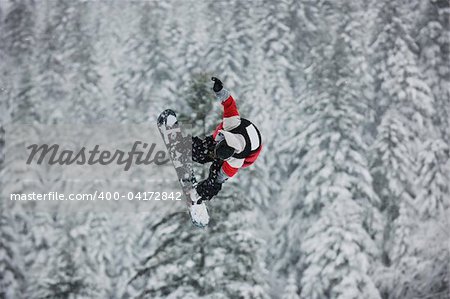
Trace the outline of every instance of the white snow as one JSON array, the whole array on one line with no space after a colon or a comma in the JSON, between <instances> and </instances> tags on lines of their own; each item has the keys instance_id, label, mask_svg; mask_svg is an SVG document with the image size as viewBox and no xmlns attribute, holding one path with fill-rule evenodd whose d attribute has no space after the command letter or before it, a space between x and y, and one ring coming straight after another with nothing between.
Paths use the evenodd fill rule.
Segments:
<instances>
[{"instance_id":1,"label":"white snow","mask_svg":"<svg viewBox=\"0 0 450 299\"><path fill-rule=\"evenodd\" d=\"M176 123L177 119L175 116L171 115L169 115L166 120L166 124L167 126L171 126Z\"/></svg>"},{"instance_id":2,"label":"white snow","mask_svg":"<svg viewBox=\"0 0 450 299\"><path fill-rule=\"evenodd\" d=\"M196 226L202 227L206 227L208 225L210 217L209 216L207 209L206 204L202 202L201 204L194 204L190 206L190 212L191 218L193 222Z\"/></svg>"}]
</instances>

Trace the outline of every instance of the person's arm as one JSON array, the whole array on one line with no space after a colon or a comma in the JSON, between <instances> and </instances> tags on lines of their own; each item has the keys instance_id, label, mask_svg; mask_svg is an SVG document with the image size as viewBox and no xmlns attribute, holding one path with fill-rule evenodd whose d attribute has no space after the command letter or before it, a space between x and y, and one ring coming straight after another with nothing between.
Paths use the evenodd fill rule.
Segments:
<instances>
[{"instance_id":1,"label":"person's arm","mask_svg":"<svg viewBox=\"0 0 450 299\"><path fill-rule=\"evenodd\" d=\"M214 133L214 139L219 142L220 136L217 131L222 130L228 131L233 129L240 125L241 121L240 115L237 107L236 102L227 89L223 88L223 84L217 77L211 77L212 81L214 81L214 85L213 89L216 95L216 98L220 101L223 106L223 120L221 126L218 127ZM231 158L230 160L224 161L220 169L218 177L218 181L221 183L225 182L228 178L232 177L237 173L239 168L243 166L243 159L237 159Z\"/></svg>"},{"instance_id":2,"label":"person's arm","mask_svg":"<svg viewBox=\"0 0 450 299\"><path fill-rule=\"evenodd\" d=\"M228 131L238 126L241 122L240 116L237 107L235 100L227 89L223 88L223 84L218 78L212 77L213 82L214 80L214 85L213 89L216 95L216 98L220 101L223 106L223 129Z\"/></svg>"},{"instance_id":3,"label":"person's arm","mask_svg":"<svg viewBox=\"0 0 450 299\"><path fill-rule=\"evenodd\" d=\"M230 94L229 97L224 101L222 101L223 109L224 109L223 118L223 129L227 131L231 130L235 128L240 125L241 121L240 117L235 100L234 99Z\"/></svg>"}]
</instances>

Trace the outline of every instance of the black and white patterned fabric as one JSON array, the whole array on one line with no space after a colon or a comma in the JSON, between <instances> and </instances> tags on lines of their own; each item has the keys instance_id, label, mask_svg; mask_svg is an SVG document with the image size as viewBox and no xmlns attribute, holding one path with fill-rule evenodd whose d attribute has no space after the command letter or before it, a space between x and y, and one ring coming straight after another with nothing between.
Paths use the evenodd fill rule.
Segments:
<instances>
[{"instance_id":1,"label":"black and white patterned fabric","mask_svg":"<svg viewBox=\"0 0 450 299\"><path fill-rule=\"evenodd\" d=\"M223 163L220 159L214 158L214 151L216 143L212 136L208 136L204 139L197 137L192 137L192 161L202 164L212 162L211 166L210 166L208 178L199 183L196 188L198 194L201 196L202 200L210 200L213 196L217 195L221 188L222 184L228 177L221 171L221 167Z\"/></svg>"},{"instance_id":2,"label":"black and white patterned fabric","mask_svg":"<svg viewBox=\"0 0 450 299\"><path fill-rule=\"evenodd\" d=\"M210 168L210 170L208 178L199 183L196 188L198 194L201 196L202 200L209 200L213 197L218 194L221 189L222 185L223 184L218 182L218 175L219 175L221 171L220 171L222 164L221 160L215 159L217 160L214 160Z\"/></svg>"},{"instance_id":3,"label":"black and white patterned fabric","mask_svg":"<svg viewBox=\"0 0 450 299\"><path fill-rule=\"evenodd\" d=\"M212 136L207 136L204 140L196 136L192 138L192 159L193 161L198 163L203 164L214 161L214 150L216 142L214 140Z\"/></svg>"}]
</instances>

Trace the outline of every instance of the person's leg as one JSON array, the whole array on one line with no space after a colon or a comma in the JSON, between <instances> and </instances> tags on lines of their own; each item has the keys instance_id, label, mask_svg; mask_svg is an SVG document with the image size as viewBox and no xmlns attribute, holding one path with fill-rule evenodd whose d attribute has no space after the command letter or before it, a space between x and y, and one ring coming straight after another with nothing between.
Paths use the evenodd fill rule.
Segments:
<instances>
[{"instance_id":1,"label":"person's leg","mask_svg":"<svg viewBox=\"0 0 450 299\"><path fill-rule=\"evenodd\" d=\"M208 136L204 139L195 136L193 137L192 138L192 159L193 161L198 163L203 164L214 161L214 152L215 142L212 136Z\"/></svg>"},{"instance_id":2,"label":"person's leg","mask_svg":"<svg viewBox=\"0 0 450 299\"><path fill-rule=\"evenodd\" d=\"M223 162L217 159L216 158L210 167L208 178L202 181L196 186L196 190L202 200L210 200L219 193L222 187L223 182L218 182L218 177Z\"/></svg>"}]
</instances>

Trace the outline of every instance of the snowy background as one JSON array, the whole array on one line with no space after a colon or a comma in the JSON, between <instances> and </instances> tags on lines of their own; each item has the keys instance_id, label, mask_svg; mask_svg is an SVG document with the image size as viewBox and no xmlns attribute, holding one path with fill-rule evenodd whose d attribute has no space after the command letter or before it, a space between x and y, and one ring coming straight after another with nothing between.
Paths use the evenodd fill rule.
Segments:
<instances>
[{"instance_id":1,"label":"snowy background","mask_svg":"<svg viewBox=\"0 0 450 299\"><path fill-rule=\"evenodd\" d=\"M445 1L256 0L204 1L74 1L0 0L0 73L1 149L7 124L155 124L156 117L164 108L174 108L197 127L197 135L208 133L220 117L221 107L213 100L208 79L212 74L221 78L237 100L242 116L252 120L261 129L265 147L256 165L239 173L209 205L212 219L206 231L193 228L183 205L156 205L151 213L121 213L59 210L43 213L28 205L12 204L7 200L10 192L28 192L30 187L20 180L20 168L11 176L1 166L0 235L0 298L219 298L346 299L449 298L450 134L449 2ZM34 191L47 192L62 179L44 176ZM198 168L199 177L206 172Z\"/></svg>"}]
</instances>

